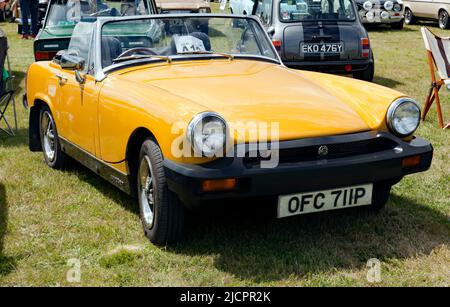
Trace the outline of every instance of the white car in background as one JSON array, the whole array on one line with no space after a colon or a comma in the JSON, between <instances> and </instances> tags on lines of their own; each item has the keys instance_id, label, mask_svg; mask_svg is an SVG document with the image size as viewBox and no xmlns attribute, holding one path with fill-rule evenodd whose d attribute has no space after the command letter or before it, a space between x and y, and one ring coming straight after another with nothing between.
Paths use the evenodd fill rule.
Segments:
<instances>
[{"instance_id":1,"label":"white car in background","mask_svg":"<svg viewBox=\"0 0 450 307\"><path fill-rule=\"evenodd\" d=\"M230 9L232 14L253 15L254 13L255 4L256 0L230 0Z\"/></svg>"},{"instance_id":2,"label":"white car in background","mask_svg":"<svg viewBox=\"0 0 450 307\"><path fill-rule=\"evenodd\" d=\"M409 25L414 23L418 20L427 20L438 21L440 29L450 29L450 0L415 0L413 1L409 0L404 2L405 6L405 23Z\"/></svg>"}]
</instances>

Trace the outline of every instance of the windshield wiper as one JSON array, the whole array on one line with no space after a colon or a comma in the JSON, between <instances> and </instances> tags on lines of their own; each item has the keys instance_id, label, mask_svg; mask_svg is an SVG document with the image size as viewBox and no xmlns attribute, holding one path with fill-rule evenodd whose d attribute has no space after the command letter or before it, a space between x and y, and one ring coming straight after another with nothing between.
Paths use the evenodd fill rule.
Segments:
<instances>
[{"instance_id":1,"label":"windshield wiper","mask_svg":"<svg viewBox=\"0 0 450 307\"><path fill-rule=\"evenodd\" d=\"M218 55L226 58L230 60L234 60L234 56L230 54L224 53L215 52L209 51L193 51L189 52L184 52L180 54L183 55L200 55L204 54L209 55Z\"/></svg>"},{"instance_id":2,"label":"windshield wiper","mask_svg":"<svg viewBox=\"0 0 450 307\"><path fill-rule=\"evenodd\" d=\"M112 60L113 64L118 63L126 61L136 60L143 59L156 59L165 60L169 65L172 61L172 59L171 58L167 56L153 55L130 55L132 56L119 57Z\"/></svg>"}]
</instances>

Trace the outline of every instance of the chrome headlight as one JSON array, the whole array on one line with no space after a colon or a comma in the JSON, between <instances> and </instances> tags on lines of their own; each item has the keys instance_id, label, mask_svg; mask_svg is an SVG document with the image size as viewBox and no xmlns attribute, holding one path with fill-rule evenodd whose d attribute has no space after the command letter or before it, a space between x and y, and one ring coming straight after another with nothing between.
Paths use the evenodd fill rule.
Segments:
<instances>
[{"instance_id":1,"label":"chrome headlight","mask_svg":"<svg viewBox=\"0 0 450 307\"><path fill-rule=\"evenodd\" d=\"M373 7L373 3L371 1L367 1L363 3L363 8L367 11L371 10Z\"/></svg>"},{"instance_id":2,"label":"chrome headlight","mask_svg":"<svg viewBox=\"0 0 450 307\"><path fill-rule=\"evenodd\" d=\"M402 9L402 5L399 3L395 3L393 7L393 10L396 12L400 12Z\"/></svg>"},{"instance_id":3,"label":"chrome headlight","mask_svg":"<svg viewBox=\"0 0 450 307\"><path fill-rule=\"evenodd\" d=\"M226 122L221 116L213 112L204 112L195 116L188 125L187 132L187 138L191 145L195 153L204 156L211 157L217 154L222 154L225 147L228 130Z\"/></svg>"},{"instance_id":4,"label":"chrome headlight","mask_svg":"<svg viewBox=\"0 0 450 307\"><path fill-rule=\"evenodd\" d=\"M382 13L381 11L380 17L383 19L389 19L390 16L388 12L387 11L383 11Z\"/></svg>"},{"instance_id":5,"label":"chrome headlight","mask_svg":"<svg viewBox=\"0 0 450 307\"><path fill-rule=\"evenodd\" d=\"M384 5L384 8L389 11L390 10L392 10L394 5L392 1L386 1Z\"/></svg>"},{"instance_id":6,"label":"chrome headlight","mask_svg":"<svg viewBox=\"0 0 450 307\"><path fill-rule=\"evenodd\" d=\"M404 137L412 135L418 127L420 122L421 114L420 108L414 100L410 98L400 98L392 103L389 108L387 114L387 122L388 126L392 133L400 137Z\"/></svg>"}]
</instances>

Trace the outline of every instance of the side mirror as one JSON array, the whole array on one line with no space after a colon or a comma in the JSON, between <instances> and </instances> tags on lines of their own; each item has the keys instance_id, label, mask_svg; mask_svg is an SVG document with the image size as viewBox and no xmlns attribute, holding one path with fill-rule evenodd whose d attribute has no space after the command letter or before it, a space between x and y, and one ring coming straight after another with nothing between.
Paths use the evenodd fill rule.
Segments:
<instances>
[{"instance_id":1,"label":"side mirror","mask_svg":"<svg viewBox=\"0 0 450 307\"><path fill-rule=\"evenodd\" d=\"M272 26L270 26L267 30L267 32L269 36L273 36L275 33L275 28Z\"/></svg>"},{"instance_id":2,"label":"side mirror","mask_svg":"<svg viewBox=\"0 0 450 307\"><path fill-rule=\"evenodd\" d=\"M60 61L60 65L62 69L76 71L80 71L84 70L85 64L85 60L82 58L72 54L64 53L66 54L61 55Z\"/></svg>"},{"instance_id":3,"label":"side mirror","mask_svg":"<svg viewBox=\"0 0 450 307\"><path fill-rule=\"evenodd\" d=\"M68 53L62 53L59 59L59 65L63 68L61 69L74 71L77 82L81 84L85 83L86 77L82 75L82 71L84 70L85 66L85 60L82 58L76 55Z\"/></svg>"}]
</instances>

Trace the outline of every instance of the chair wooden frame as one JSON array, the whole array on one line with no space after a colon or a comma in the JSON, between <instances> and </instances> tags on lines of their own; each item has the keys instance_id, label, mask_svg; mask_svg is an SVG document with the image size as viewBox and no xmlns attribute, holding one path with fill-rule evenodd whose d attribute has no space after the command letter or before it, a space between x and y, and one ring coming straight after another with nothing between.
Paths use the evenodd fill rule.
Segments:
<instances>
[{"instance_id":1,"label":"chair wooden frame","mask_svg":"<svg viewBox=\"0 0 450 307\"><path fill-rule=\"evenodd\" d=\"M442 86L445 85L445 80L440 78L439 81L436 77L437 66L434 59L433 54L430 50L427 50L427 54L429 65L430 72L431 76L431 84L428 96L427 96L422 114L422 120L424 121L433 103L437 104L436 105L438 120L440 128L445 129L450 128L450 123L444 124L443 114L440 101L439 92Z\"/></svg>"}]
</instances>

